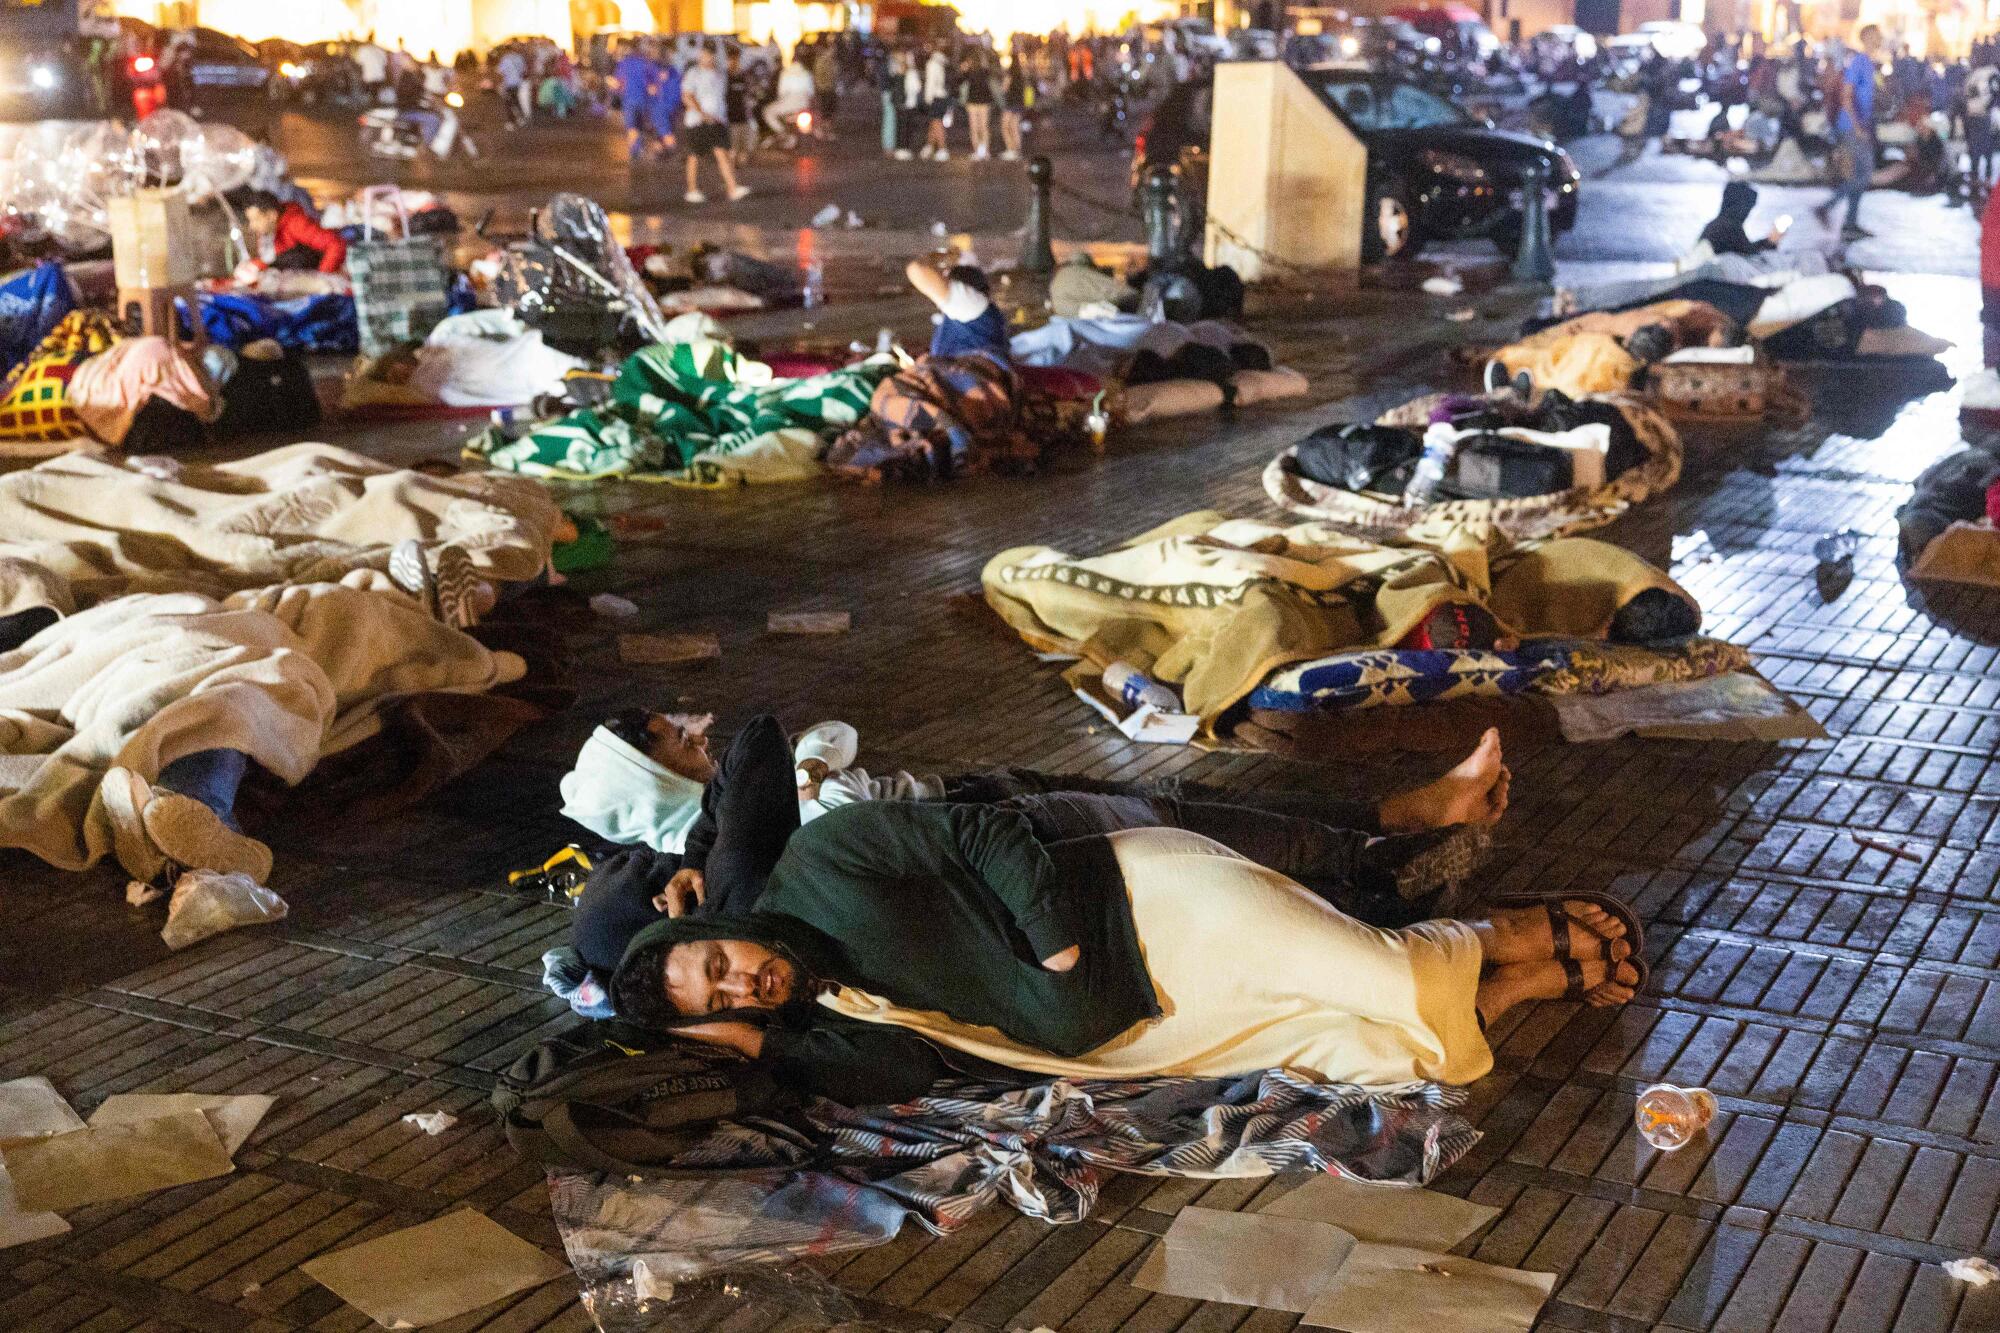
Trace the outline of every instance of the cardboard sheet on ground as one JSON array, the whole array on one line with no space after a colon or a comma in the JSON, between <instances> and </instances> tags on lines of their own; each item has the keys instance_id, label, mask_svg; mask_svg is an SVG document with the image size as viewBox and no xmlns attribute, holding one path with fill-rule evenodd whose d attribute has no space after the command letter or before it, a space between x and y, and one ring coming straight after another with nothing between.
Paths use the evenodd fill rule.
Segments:
<instances>
[{"instance_id":1,"label":"cardboard sheet on ground","mask_svg":"<svg viewBox=\"0 0 2000 1333\"><path fill-rule=\"evenodd\" d=\"M1364 1242L1447 1252L1499 1215L1499 1210L1430 1190L1373 1184L1322 1173L1258 1210L1262 1216L1300 1218L1337 1227Z\"/></svg>"},{"instance_id":2,"label":"cardboard sheet on ground","mask_svg":"<svg viewBox=\"0 0 2000 1333\"><path fill-rule=\"evenodd\" d=\"M188 1110L137 1123L96 1125L0 1148L0 1161L12 1178L18 1203L23 1209L59 1212L90 1204L142 1194L229 1174L234 1168L217 1132L202 1111Z\"/></svg>"},{"instance_id":3,"label":"cardboard sheet on ground","mask_svg":"<svg viewBox=\"0 0 2000 1333\"><path fill-rule=\"evenodd\" d=\"M1564 738L1572 742L1606 740L1629 733L1656 739L1741 740L1822 739L1828 735L1810 714L1753 672L1733 672L1702 680L1658 684L1599 695L1552 694L1545 696L1556 711Z\"/></svg>"},{"instance_id":4,"label":"cardboard sheet on ground","mask_svg":"<svg viewBox=\"0 0 2000 1333\"><path fill-rule=\"evenodd\" d=\"M420 1327L445 1321L567 1274L569 1267L480 1213L465 1208L438 1219L367 1241L301 1265L304 1272L385 1328Z\"/></svg>"},{"instance_id":5,"label":"cardboard sheet on ground","mask_svg":"<svg viewBox=\"0 0 2000 1333\"><path fill-rule=\"evenodd\" d=\"M248 1139L275 1102L272 1096L195 1093L166 1094L116 1094L106 1100L90 1117L90 1125L129 1124L190 1110L205 1114L231 1158Z\"/></svg>"},{"instance_id":6,"label":"cardboard sheet on ground","mask_svg":"<svg viewBox=\"0 0 2000 1333\"><path fill-rule=\"evenodd\" d=\"M1357 1243L1336 1277L1304 1315L1302 1324L1338 1329L1346 1333L1527 1333L1552 1290L1556 1275L1509 1269L1405 1247Z\"/></svg>"},{"instance_id":7,"label":"cardboard sheet on ground","mask_svg":"<svg viewBox=\"0 0 2000 1333\"><path fill-rule=\"evenodd\" d=\"M1991 523L1958 521L1951 524L1945 531L1927 544L1909 571L1912 579L1954 582L2000 588L2000 534Z\"/></svg>"},{"instance_id":8,"label":"cardboard sheet on ground","mask_svg":"<svg viewBox=\"0 0 2000 1333\"><path fill-rule=\"evenodd\" d=\"M81 1128L84 1123L45 1077L35 1076L0 1082L0 1144L9 1139L32 1139ZM46 1211L24 1211L20 1206L4 1165L0 1165L0 1250L67 1232L71 1228L59 1215Z\"/></svg>"},{"instance_id":9,"label":"cardboard sheet on ground","mask_svg":"<svg viewBox=\"0 0 2000 1333\"><path fill-rule=\"evenodd\" d=\"M1178 1213L1167 1234L1131 1281L1140 1289L1189 1299L1210 1300L1301 1313L1309 1309L1337 1275L1356 1240L1335 1226L1301 1219L1188 1207Z\"/></svg>"}]
</instances>

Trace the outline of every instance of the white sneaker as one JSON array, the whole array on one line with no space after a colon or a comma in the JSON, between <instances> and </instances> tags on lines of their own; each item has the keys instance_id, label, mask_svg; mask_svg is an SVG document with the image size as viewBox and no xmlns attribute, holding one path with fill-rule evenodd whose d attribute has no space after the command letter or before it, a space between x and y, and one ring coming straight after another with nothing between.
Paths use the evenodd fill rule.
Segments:
<instances>
[{"instance_id":1,"label":"white sneaker","mask_svg":"<svg viewBox=\"0 0 2000 1333\"><path fill-rule=\"evenodd\" d=\"M950 153L948 149L939 149L935 155L935 160L941 162L950 161Z\"/></svg>"},{"instance_id":2,"label":"white sneaker","mask_svg":"<svg viewBox=\"0 0 2000 1333\"><path fill-rule=\"evenodd\" d=\"M989 160L991 156L990 150L982 148L973 152L971 156L972 160L977 161Z\"/></svg>"},{"instance_id":3,"label":"white sneaker","mask_svg":"<svg viewBox=\"0 0 2000 1333\"><path fill-rule=\"evenodd\" d=\"M910 161L915 156L911 150L904 148L895 150L893 155L896 161Z\"/></svg>"},{"instance_id":4,"label":"white sneaker","mask_svg":"<svg viewBox=\"0 0 2000 1333\"><path fill-rule=\"evenodd\" d=\"M684 201L689 204L697 205L707 203L707 196L699 190L689 190L684 196Z\"/></svg>"},{"instance_id":5,"label":"white sneaker","mask_svg":"<svg viewBox=\"0 0 2000 1333\"><path fill-rule=\"evenodd\" d=\"M100 795L112 829L114 855L129 877L149 883L165 870L167 855L154 844L143 823L143 812L153 798L153 789L143 779L126 768L115 766L108 770L100 787Z\"/></svg>"},{"instance_id":6,"label":"white sneaker","mask_svg":"<svg viewBox=\"0 0 2000 1333\"><path fill-rule=\"evenodd\" d=\"M730 191L728 197L731 202L736 202L748 197L752 193L748 187L739 184Z\"/></svg>"},{"instance_id":7,"label":"white sneaker","mask_svg":"<svg viewBox=\"0 0 2000 1333\"><path fill-rule=\"evenodd\" d=\"M932 159L936 150L926 143L921 150L920 155L921 159L927 161Z\"/></svg>"},{"instance_id":8,"label":"white sneaker","mask_svg":"<svg viewBox=\"0 0 2000 1333\"><path fill-rule=\"evenodd\" d=\"M1004 151L1001 155L1001 160L1010 162L1019 160L1021 154L1016 151L1010 149Z\"/></svg>"}]
</instances>

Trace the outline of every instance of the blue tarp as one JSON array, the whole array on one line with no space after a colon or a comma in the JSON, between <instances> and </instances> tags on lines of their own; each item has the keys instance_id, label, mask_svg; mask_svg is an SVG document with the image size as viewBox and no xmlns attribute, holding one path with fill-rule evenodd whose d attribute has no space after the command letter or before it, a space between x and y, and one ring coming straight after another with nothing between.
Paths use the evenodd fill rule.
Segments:
<instances>
[{"instance_id":1,"label":"blue tarp","mask_svg":"<svg viewBox=\"0 0 2000 1333\"><path fill-rule=\"evenodd\" d=\"M9 371L24 361L62 318L76 307L75 292L58 261L46 260L0 287L0 372Z\"/></svg>"},{"instance_id":2,"label":"blue tarp","mask_svg":"<svg viewBox=\"0 0 2000 1333\"><path fill-rule=\"evenodd\" d=\"M238 292L204 292L199 295L201 315L209 341L235 349L264 338L274 339L287 350L352 354L358 350L359 338L353 298L343 295L324 295L275 300Z\"/></svg>"}]
</instances>

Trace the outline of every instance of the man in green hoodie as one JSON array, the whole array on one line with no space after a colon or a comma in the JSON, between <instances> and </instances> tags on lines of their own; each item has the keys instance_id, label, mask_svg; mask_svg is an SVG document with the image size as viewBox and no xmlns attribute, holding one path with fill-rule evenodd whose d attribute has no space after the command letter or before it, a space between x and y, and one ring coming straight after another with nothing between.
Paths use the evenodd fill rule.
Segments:
<instances>
[{"instance_id":1,"label":"man in green hoodie","mask_svg":"<svg viewBox=\"0 0 2000 1333\"><path fill-rule=\"evenodd\" d=\"M855 1104L904 1100L947 1074L1010 1071L1085 1077L1236 1074L1276 1066L1303 1068L1326 1080L1385 1084L1424 1079L1467 1083L1491 1068L1482 1028L1516 1002L1565 996L1601 1006L1626 1003L1643 979L1621 915L1583 899L1389 931L1364 926L1288 879L1187 830L1153 827L1044 843L1021 812L993 806L869 802L833 811L794 835L749 914L662 920L636 934L612 981L611 998L625 1021L721 1044L767 1063L780 1084Z\"/></svg>"}]
</instances>

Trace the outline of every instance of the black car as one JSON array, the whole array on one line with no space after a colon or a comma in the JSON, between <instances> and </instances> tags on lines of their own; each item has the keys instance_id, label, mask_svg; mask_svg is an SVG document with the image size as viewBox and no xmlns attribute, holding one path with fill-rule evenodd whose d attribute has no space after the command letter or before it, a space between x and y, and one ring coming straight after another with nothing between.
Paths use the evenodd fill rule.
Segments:
<instances>
[{"instance_id":1,"label":"black car","mask_svg":"<svg viewBox=\"0 0 2000 1333\"><path fill-rule=\"evenodd\" d=\"M257 48L244 40L211 28L195 28L192 34L192 46L188 78L196 92L263 92L271 74Z\"/></svg>"},{"instance_id":2,"label":"black car","mask_svg":"<svg viewBox=\"0 0 2000 1333\"><path fill-rule=\"evenodd\" d=\"M1521 182L1526 167L1541 166L1553 234L1569 231L1576 220L1581 176L1568 154L1543 139L1493 128L1411 81L1366 69L1334 65L1300 71L1300 76L1364 143L1368 151L1362 255L1365 260L1412 256L1428 242L1485 237L1510 254L1518 245L1523 228ZM1196 170L1209 142L1212 85L1206 81L1177 85L1157 105L1137 139L1133 167L1135 189L1149 167L1160 162Z\"/></svg>"}]
</instances>

